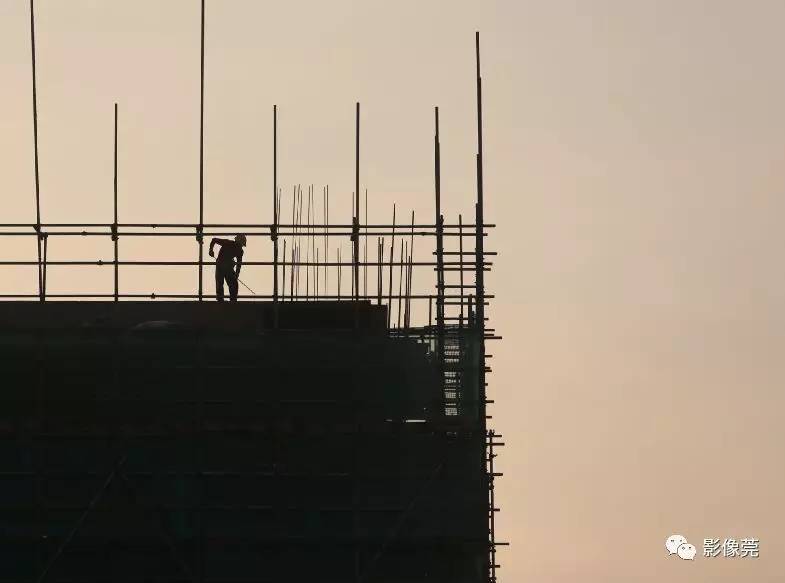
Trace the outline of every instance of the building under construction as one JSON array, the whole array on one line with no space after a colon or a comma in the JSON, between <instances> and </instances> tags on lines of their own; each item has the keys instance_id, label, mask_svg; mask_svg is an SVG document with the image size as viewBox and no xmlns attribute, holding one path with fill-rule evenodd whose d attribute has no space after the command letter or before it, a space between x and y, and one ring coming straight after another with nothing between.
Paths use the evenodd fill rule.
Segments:
<instances>
[{"instance_id":1,"label":"building under construction","mask_svg":"<svg viewBox=\"0 0 785 583\"><path fill-rule=\"evenodd\" d=\"M357 108L354 213L342 223L329 220L329 190L320 192L323 214L317 218L314 189L294 189L291 209L282 209L275 148L269 224L205 224L201 174L198 221L179 224L132 224L119 221L117 211L117 106L115 110L115 179L113 220L104 224L44 223L38 181L38 137L33 6L31 0L32 76L36 181L36 222L29 224L0 224L0 238L35 237L38 256L0 264L37 266L37 294L6 295L0 306L0 582L176 581L209 582L495 582L497 568L494 529L494 446L502 445L487 425L486 340L498 338L487 324L484 278L492 263L484 242L490 228L483 216L482 102L479 39L477 35L477 199L473 218L445 221L440 192L439 116L435 109L434 156L434 215L426 223L368 224L360 194L360 104ZM204 242L241 231L269 250L269 260L243 263L270 272L270 290L242 291L238 302L217 303L209 290L213 269L204 256ZM123 293L121 269L174 264L192 266L196 292L146 295ZM186 237L194 241L193 262L160 262L121 259L122 239L141 236ZM47 294L47 268L52 265L113 270L113 290L89 294ZM61 237L95 237L113 240L114 257L98 261L49 261L48 244ZM351 254L330 253L337 241L351 242ZM427 261L415 260L414 243L430 253ZM204 5L202 1L202 85L204 89ZM277 143L277 110L273 108L273 141Z\"/></svg>"}]
</instances>

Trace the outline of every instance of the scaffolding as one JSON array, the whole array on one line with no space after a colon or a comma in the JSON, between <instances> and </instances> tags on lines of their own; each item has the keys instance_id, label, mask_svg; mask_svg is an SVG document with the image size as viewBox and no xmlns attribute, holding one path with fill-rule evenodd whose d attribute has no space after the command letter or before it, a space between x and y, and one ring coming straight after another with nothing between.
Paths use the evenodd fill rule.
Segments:
<instances>
[{"instance_id":1,"label":"scaffolding","mask_svg":"<svg viewBox=\"0 0 785 583\"><path fill-rule=\"evenodd\" d=\"M35 30L34 4L30 0L35 188L35 223L0 223L0 237L35 237L37 258L0 261L0 265L37 267L37 293L8 293L0 295L4 300L100 300L123 303L132 300L187 300L203 302L217 297L204 289L204 240L241 233L258 242L269 240L268 260L243 262L243 267L267 271L272 289L238 294L239 301L264 304L272 330L285 330L284 313L290 304L345 305L353 315L353 328L360 330L367 306L383 310L385 337L422 345L438 370L440 390L429 419L451 435L464 431L481 436L478 465L487 493L484 511L487 516L487 559L483 568L485 581L496 583L497 563L495 525L494 479L501 475L494 469L495 447L503 445L498 434L487 427L487 374L492 371L487 364L486 341L501 338L487 324L486 308L493 296L485 291L485 273L491 269L496 253L485 249L485 239L494 225L484 222L482 84L480 65L480 38L476 33L477 153L476 157L477 197L473 219L465 223L462 215L447 223L442 208L439 109L434 107L434 215L432 220L417 222L413 211L406 221L397 220L394 204L391 223L368 223L368 191L361 197L360 103L355 104L355 180L350 221L339 221L330 216L330 186L321 188L321 206L315 186L293 186L290 205L284 210L284 191L278 180L278 106L272 106L273 146L273 178L270 193L271 223L206 223L204 219L204 61L205 1L201 1L201 82L200 115L199 210L198 222L156 224L120 222L118 214L118 104L114 105L114 177L112 222L102 223L55 223L43 221L39 178ZM189 267L195 270L196 292L185 290L179 293L132 293L122 291L122 272L147 266ZM155 261L121 258L121 240L140 237L185 238L195 240L193 261ZM54 266L112 269L113 290L84 293L50 293L47 289L47 270ZM49 260L50 240L72 237L110 239L114 256L103 259ZM127 482L121 458L106 480ZM416 259L415 243L433 249L428 260ZM43 565L56 561L67 541ZM350 256L342 255L342 243L350 242ZM370 566L380 559L371 552ZM384 544L374 552L384 553ZM39 580L48 576L45 568Z\"/></svg>"}]
</instances>

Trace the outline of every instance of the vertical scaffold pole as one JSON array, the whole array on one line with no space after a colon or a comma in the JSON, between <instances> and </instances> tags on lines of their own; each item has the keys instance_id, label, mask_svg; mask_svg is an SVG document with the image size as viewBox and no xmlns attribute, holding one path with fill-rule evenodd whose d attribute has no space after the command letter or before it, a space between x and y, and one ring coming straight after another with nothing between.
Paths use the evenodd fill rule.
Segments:
<instances>
[{"instance_id":1,"label":"vertical scaffold pole","mask_svg":"<svg viewBox=\"0 0 785 583\"><path fill-rule=\"evenodd\" d=\"M201 53L200 82L200 126L199 159L199 224L197 230L198 256L199 265L198 278L198 296L199 301L203 301L203 265L204 261L203 244L204 202L204 98L205 76L205 0L201 0L201 33L200 37Z\"/></svg>"},{"instance_id":2,"label":"vertical scaffold pole","mask_svg":"<svg viewBox=\"0 0 785 583\"><path fill-rule=\"evenodd\" d=\"M439 123L439 108L435 107L434 159L435 163L434 171L435 185L435 209L437 280L436 317L438 346L437 351L440 370L443 377L444 371L444 277L443 218L441 208L440 175L440 146Z\"/></svg>"},{"instance_id":3,"label":"vertical scaffold pole","mask_svg":"<svg viewBox=\"0 0 785 583\"><path fill-rule=\"evenodd\" d=\"M365 231L363 246L363 253L364 257L363 262L363 296L368 299L367 285L368 281L367 275L368 259L367 249L368 239L368 189L365 187L364 215Z\"/></svg>"},{"instance_id":4,"label":"vertical scaffold pole","mask_svg":"<svg viewBox=\"0 0 785 583\"><path fill-rule=\"evenodd\" d=\"M30 0L31 51L32 77L33 132L34 142L34 168L35 190L36 212L36 223L34 227L37 234L38 289L39 293L39 301L45 301L42 267L42 249L40 195L39 166L38 137L37 94L36 67L35 24L35 19L34 0Z\"/></svg>"},{"instance_id":5,"label":"vertical scaffold pole","mask_svg":"<svg viewBox=\"0 0 785 583\"><path fill-rule=\"evenodd\" d=\"M487 436L486 397L485 349L485 326L484 307L485 301L484 278L484 211L483 166L482 97L482 84L480 62L480 34L476 31L476 81L477 103L477 157L476 161L477 183L477 201L475 209L476 222L475 229L475 263L476 275L475 279L476 289L476 326L478 346L478 373L479 421L483 436ZM492 581L495 580L495 561L494 557L495 545L492 523L489 522L489 554L487 558L487 572ZM493 476L488 469L487 458L488 453L487 440L483 452L482 466L484 470L489 491L493 488ZM487 509L489 517L494 510L489 504Z\"/></svg>"},{"instance_id":6,"label":"vertical scaffold pole","mask_svg":"<svg viewBox=\"0 0 785 583\"><path fill-rule=\"evenodd\" d=\"M477 122L477 192L475 238L476 300L476 319L480 345L479 388L484 412L485 392L485 343L484 334L485 330L484 307L485 302L484 281L484 203L483 180L483 143L482 120L482 82L480 70L480 39L479 32L476 32L476 60ZM483 413L481 420L483 431L485 431L485 416Z\"/></svg>"},{"instance_id":7,"label":"vertical scaffold pole","mask_svg":"<svg viewBox=\"0 0 785 583\"><path fill-rule=\"evenodd\" d=\"M464 260L463 237L463 229L462 214L459 214L459 233L458 237L459 241L459 273L460 295L460 310L459 327L463 329L464 319L464 273Z\"/></svg>"},{"instance_id":8,"label":"vertical scaffold pole","mask_svg":"<svg viewBox=\"0 0 785 583\"><path fill-rule=\"evenodd\" d=\"M114 144L113 167L113 215L112 236L114 251L114 302L119 301L119 250L118 227L118 104L114 103Z\"/></svg>"},{"instance_id":9,"label":"vertical scaffold pole","mask_svg":"<svg viewBox=\"0 0 785 583\"><path fill-rule=\"evenodd\" d=\"M274 301L277 305L278 299L278 238L277 234L278 224L278 208L277 195L278 191L277 182L277 105L273 105L273 110L273 226L271 230L271 238L273 242L273 254L274 268L273 295Z\"/></svg>"},{"instance_id":10,"label":"vertical scaffold pole","mask_svg":"<svg viewBox=\"0 0 785 583\"><path fill-rule=\"evenodd\" d=\"M395 244L396 216L396 205L394 201L393 208L393 214L391 238L391 243L389 261L389 272L388 295L387 328L391 328L392 297L393 279L393 267Z\"/></svg>"}]
</instances>

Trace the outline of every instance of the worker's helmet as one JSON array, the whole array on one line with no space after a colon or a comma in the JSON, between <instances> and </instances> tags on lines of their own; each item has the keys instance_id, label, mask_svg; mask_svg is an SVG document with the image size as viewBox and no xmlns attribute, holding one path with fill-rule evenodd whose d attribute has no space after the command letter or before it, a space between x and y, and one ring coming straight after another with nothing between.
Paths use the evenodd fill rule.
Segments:
<instances>
[{"instance_id":1,"label":"worker's helmet","mask_svg":"<svg viewBox=\"0 0 785 583\"><path fill-rule=\"evenodd\" d=\"M239 234L235 236L235 241L242 246L246 246L247 242L246 237L244 234Z\"/></svg>"}]
</instances>

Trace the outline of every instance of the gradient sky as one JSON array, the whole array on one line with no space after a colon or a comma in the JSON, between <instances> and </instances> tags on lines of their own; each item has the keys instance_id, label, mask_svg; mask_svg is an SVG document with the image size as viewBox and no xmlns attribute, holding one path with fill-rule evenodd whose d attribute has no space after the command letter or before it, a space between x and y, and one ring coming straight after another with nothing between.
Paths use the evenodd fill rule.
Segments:
<instances>
[{"instance_id":1,"label":"gradient sky","mask_svg":"<svg viewBox=\"0 0 785 583\"><path fill-rule=\"evenodd\" d=\"M362 184L369 189L371 220L390 220L392 203L432 216L432 107L439 104L442 118L443 192L448 219L470 215L474 198L474 30L482 32L485 104L487 220L498 224L487 245L500 253L487 287L498 296L489 315L504 340L491 346L493 422L508 444L500 459L498 537L513 544L499 554L501 581L546 583L711 582L775 583L785 580L785 422L785 273L782 268L785 165L784 3L780 1L636 0L278 2L208 1L205 194L207 222L270 221L271 104L279 104L280 184L331 184L331 211L349 218L354 175L354 101L362 101ZM111 221L112 103L120 103L120 221L194 222L198 215L199 4L197 0L38 0L37 9L41 183L44 222ZM28 1L0 0L0 188L3 222L34 222ZM666 555L664 540L676 531L701 549L703 538L760 538L761 558L680 560ZM148 268L123 274L124 291L193 291L193 270ZM74 272L50 268L49 291L110 291L112 273L105 267ZM194 241L136 241L122 242L123 256L192 260ZM52 243L50 258L110 258L109 241L81 240ZM34 291L32 270L5 268L0 293ZM4 241L0 258L34 257L34 242ZM264 291L270 280L261 270L246 272L246 282ZM248 256L265 259L270 250L258 244Z\"/></svg>"}]
</instances>

